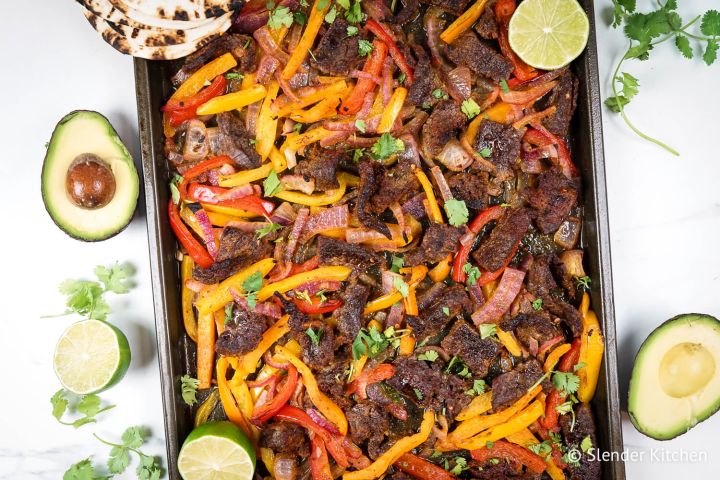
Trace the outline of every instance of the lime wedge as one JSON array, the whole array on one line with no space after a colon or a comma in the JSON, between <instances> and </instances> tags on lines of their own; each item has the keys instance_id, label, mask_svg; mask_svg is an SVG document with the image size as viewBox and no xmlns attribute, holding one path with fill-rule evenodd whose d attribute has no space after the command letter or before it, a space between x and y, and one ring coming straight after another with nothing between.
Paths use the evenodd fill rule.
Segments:
<instances>
[{"instance_id":1,"label":"lime wedge","mask_svg":"<svg viewBox=\"0 0 720 480\"><path fill-rule=\"evenodd\" d=\"M586 46L589 34L589 23L587 15L576 0L524 0L518 6L509 23L508 39L511 48L524 62L533 67L545 70L552 70L565 66L580 55Z\"/></svg>"},{"instance_id":2,"label":"lime wedge","mask_svg":"<svg viewBox=\"0 0 720 480\"><path fill-rule=\"evenodd\" d=\"M114 385L122 379L129 367L131 355L127 339L119 329L105 322L97 320L84 320L71 325L62 335L57 344L54 355L54 367L56 374L64 388L78 394L87 394L100 392Z\"/></svg>"},{"instance_id":3,"label":"lime wedge","mask_svg":"<svg viewBox=\"0 0 720 480\"><path fill-rule=\"evenodd\" d=\"M179 473L184 480L252 480L255 468L256 454L250 441L242 431L235 425L227 421L206 423L194 429L186 439L181 449L178 460Z\"/></svg>"}]
</instances>

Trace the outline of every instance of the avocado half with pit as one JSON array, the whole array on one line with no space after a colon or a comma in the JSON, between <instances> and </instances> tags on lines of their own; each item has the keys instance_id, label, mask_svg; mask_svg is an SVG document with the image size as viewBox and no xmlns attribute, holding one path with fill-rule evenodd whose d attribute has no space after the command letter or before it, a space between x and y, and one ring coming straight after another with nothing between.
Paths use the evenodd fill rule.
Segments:
<instances>
[{"instance_id":1,"label":"avocado half with pit","mask_svg":"<svg viewBox=\"0 0 720 480\"><path fill-rule=\"evenodd\" d=\"M636 357L630 383L628 408L631 421L641 433L659 440L669 440L686 432L715 413L720 407L720 321L712 316L701 314L684 314L670 319L652 332L642 345Z\"/></svg>"},{"instance_id":2,"label":"avocado half with pit","mask_svg":"<svg viewBox=\"0 0 720 480\"><path fill-rule=\"evenodd\" d=\"M100 241L116 235L129 224L136 208L139 191L138 175L131 156L107 118L97 112L80 110L71 112L60 120L54 130L46 152L41 175L41 189L45 208L59 228L74 238L85 241Z\"/></svg>"}]
</instances>

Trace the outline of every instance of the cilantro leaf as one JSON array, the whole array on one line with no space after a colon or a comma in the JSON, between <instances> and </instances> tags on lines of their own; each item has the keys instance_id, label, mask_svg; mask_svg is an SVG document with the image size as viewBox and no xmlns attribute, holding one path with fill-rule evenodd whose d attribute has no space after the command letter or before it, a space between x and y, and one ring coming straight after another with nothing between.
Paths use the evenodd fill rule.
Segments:
<instances>
[{"instance_id":1,"label":"cilantro leaf","mask_svg":"<svg viewBox=\"0 0 720 480\"><path fill-rule=\"evenodd\" d=\"M716 10L708 10L702 17L701 25L700 29L703 34L707 36L720 36L720 13Z\"/></svg>"},{"instance_id":2,"label":"cilantro leaf","mask_svg":"<svg viewBox=\"0 0 720 480\"><path fill-rule=\"evenodd\" d=\"M307 16L303 11L298 11L293 13L293 15L295 23L296 23L301 26L306 24L307 22Z\"/></svg>"},{"instance_id":3,"label":"cilantro leaf","mask_svg":"<svg viewBox=\"0 0 720 480\"><path fill-rule=\"evenodd\" d=\"M413 388L413 391L418 400L423 400L424 397L420 389L416 388Z\"/></svg>"},{"instance_id":4,"label":"cilantro leaf","mask_svg":"<svg viewBox=\"0 0 720 480\"><path fill-rule=\"evenodd\" d=\"M268 176L263 182L264 196L266 197L270 197L281 191L282 187L280 180L277 174L273 168Z\"/></svg>"},{"instance_id":5,"label":"cilantro leaf","mask_svg":"<svg viewBox=\"0 0 720 480\"><path fill-rule=\"evenodd\" d=\"M190 376L186 374L180 378L181 384L181 395L183 400L186 404L191 406L198 403L196 396L199 384L199 380Z\"/></svg>"},{"instance_id":6,"label":"cilantro leaf","mask_svg":"<svg viewBox=\"0 0 720 480\"><path fill-rule=\"evenodd\" d=\"M393 155L405 151L405 143L400 139L396 139L389 133L383 133L373 146L371 148L372 156L377 160L381 160L389 158Z\"/></svg>"},{"instance_id":7,"label":"cilantro leaf","mask_svg":"<svg viewBox=\"0 0 720 480\"><path fill-rule=\"evenodd\" d=\"M446 316L450 316L450 311L449 307L445 306L441 308L443 312Z\"/></svg>"},{"instance_id":8,"label":"cilantro leaf","mask_svg":"<svg viewBox=\"0 0 720 480\"><path fill-rule=\"evenodd\" d=\"M262 288L263 276L260 271L256 271L245 279L242 285L243 290L247 293L248 292L256 292Z\"/></svg>"},{"instance_id":9,"label":"cilantro leaf","mask_svg":"<svg viewBox=\"0 0 720 480\"><path fill-rule=\"evenodd\" d=\"M589 291L590 287L591 279L586 274L585 276L579 277L574 277L576 288L583 291Z\"/></svg>"},{"instance_id":10,"label":"cilantro leaf","mask_svg":"<svg viewBox=\"0 0 720 480\"><path fill-rule=\"evenodd\" d=\"M564 392L567 394L572 394L577 392L579 385L579 378L576 374L568 372L555 372L552 376L552 382L556 389Z\"/></svg>"},{"instance_id":11,"label":"cilantro leaf","mask_svg":"<svg viewBox=\"0 0 720 480\"><path fill-rule=\"evenodd\" d=\"M480 114L481 110L478 104L472 98L468 98L462 102L461 107L461 111L466 115L468 119L472 119Z\"/></svg>"},{"instance_id":12,"label":"cilantro leaf","mask_svg":"<svg viewBox=\"0 0 720 480\"><path fill-rule=\"evenodd\" d=\"M357 129L362 133L366 133L366 124L364 120L359 119L357 120L356 120L354 124Z\"/></svg>"},{"instance_id":13,"label":"cilantro leaf","mask_svg":"<svg viewBox=\"0 0 720 480\"><path fill-rule=\"evenodd\" d=\"M397 273L399 273L400 269L404 266L404 258L402 257L397 256L393 255L391 261L391 271Z\"/></svg>"},{"instance_id":14,"label":"cilantro leaf","mask_svg":"<svg viewBox=\"0 0 720 480\"><path fill-rule=\"evenodd\" d=\"M117 263L110 268L100 265L94 269L94 273L103 284L105 291L110 291L117 294L123 294L128 292L131 285L129 285L130 279L134 272L133 267L127 264L121 264Z\"/></svg>"},{"instance_id":15,"label":"cilantro leaf","mask_svg":"<svg viewBox=\"0 0 720 480\"><path fill-rule=\"evenodd\" d=\"M174 204L179 204L180 200L180 193L178 185L180 183L183 181L183 177L176 173L171 180L169 186L171 193L171 197Z\"/></svg>"},{"instance_id":16,"label":"cilantro leaf","mask_svg":"<svg viewBox=\"0 0 720 480\"><path fill-rule=\"evenodd\" d=\"M396 290L401 294L403 298L407 298L409 294L409 285L404 281L402 277L395 277L393 280L393 285Z\"/></svg>"},{"instance_id":17,"label":"cilantro leaf","mask_svg":"<svg viewBox=\"0 0 720 480\"><path fill-rule=\"evenodd\" d=\"M59 421L60 421L68 406L68 401L65 395L65 389L60 389L51 397L50 401L52 405L52 415Z\"/></svg>"},{"instance_id":18,"label":"cilantro leaf","mask_svg":"<svg viewBox=\"0 0 720 480\"><path fill-rule=\"evenodd\" d=\"M444 208L448 218L448 222L453 226L457 227L467 223L469 217L469 213L466 205L463 200L449 199L444 203Z\"/></svg>"},{"instance_id":19,"label":"cilantro leaf","mask_svg":"<svg viewBox=\"0 0 720 480\"><path fill-rule=\"evenodd\" d=\"M270 11L267 24L271 30L275 30L279 29L283 27L289 28L293 22L293 16L288 7L284 6L279 6L274 9Z\"/></svg>"},{"instance_id":20,"label":"cilantro leaf","mask_svg":"<svg viewBox=\"0 0 720 480\"><path fill-rule=\"evenodd\" d=\"M622 84L622 88L623 96L629 101L638 93L639 89L639 82L637 78L628 73L624 72L618 76L618 81Z\"/></svg>"},{"instance_id":21,"label":"cilantro leaf","mask_svg":"<svg viewBox=\"0 0 720 480\"><path fill-rule=\"evenodd\" d=\"M424 352L417 356L417 359L426 361L433 362L439 358L439 354L434 350L426 350L428 351Z\"/></svg>"},{"instance_id":22,"label":"cilantro leaf","mask_svg":"<svg viewBox=\"0 0 720 480\"><path fill-rule=\"evenodd\" d=\"M503 80L500 80L499 84L503 93L509 93L510 90L506 80L502 79Z\"/></svg>"},{"instance_id":23,"label":"cilantro leaf","mask_svg":"<svg viewBox=\"0 0 720 480\"><path fill-rule=\"evenodd\" d=\"M719 44L717 40L711 40L707 42L707 46L703 55L703 59L706 64L709 65L713 64L717 58L718 48L719 50Z\"/></svg>"},{"instance_id":24,"label":"cilantro leaf","mask_svg":"<svg viewBox=\"0 0 720 480\"><path fill-rule=\"evenodd\" d=\"M584 453L588 453L593 447L593 443L591 438L588 434L588 436L584 437L580 444L581 449Z\"/></svg>"},{"instance_id":25,"label":"cilantro leaf","mask_svg":"<svg viewBox=\"0 0 720 480\"><path fill-rule=\"evenodd\" d=\"M538 311L542 309L543 302L542 298L538 298L532 302L532 306L534 310Z\"/></svg>"},{"instance_id":26,"label":"cilantro leaf","mask_svg":"<svg viewBox=\"0 0 720 480\"><path fill-rule=\"evenodd\" d=\"M315 347L319 346L321 338L322 338L323 334L324 333L322 329L318 329L317 332L311 327L309 327L305 332L308 336Z\"/></svg>"},{"instance_id":27,"label":"cilantro leaf","mask_svg":"<svg viewBox=\"0 0 720 480\"><path fill-rule=\"evenodd\" d=\"M228 80L241 80L245 77L242 73L234 72L230 72L225 74L225 78Z\"/></svg>"},{"instance_id":28,"label":"cilantro leaf","mask_svg":"<svg viewBox=\"0 0 720 480\"><path fill-rule=\"evenodd\" d=\"M358 54L361 56L367 56L372 52L373 48L373 46L371 42L367 40L361 39L358 42Z\"/></svg>"},{"instance_id":29,"label":"cilantro leaf","mask_svg":"<svg viewBox=\"0 0 720 480\"><path fill-rule=\"evenodd\" d=\"M441 89L439 88L435 88L431 93L432 97L436 99L442 99L446 100L450 98L449 97L448 94Z\"/></svg>"},{"instance_id":30,"label":"cilantro leaf","mask_svg":"<svg viewBox=\"0 0 720 480\"><path fill-rule=\"evenodd\" d=\"M109 307L102 297L104 291L98 282L90 281L68 279L60 284L59 292L67 296L66 303L67 313L74 312L92 319L104 320L109 312Z\"/></svg>"},{"instance_id":31,"label":"cilantro leaf","mask_svg":"<svg viewBox=\"0 0 720 480\"><path fill-rule=\"evenodd\" d=\"M346 10L350 8L350 0L336 0L337 5L341 6L342 8Z\"/></svg>"},{"instance_id":32,"label":"cilantro leaf","mask_svg":"<svg viewBox=\"0 0 720 480\"><path fill-rule=\"evenodd\" d=\"M337 16L337 10L335 6L333 5L328 11L325 16L324 19L326 23L332 24L335 20Z\"/></svg>"},{"instance_id":33,"label":"cilantro leaf","mask_svg":"<svg viewBox=\"0 0 720 480\"><path fill-rule=\"evenodd\" d=\"M687 36L681 35L677 35L675 39L675 44L678 49L685 58L689 59L693 59L693 51L689 40Z\"/></svg>"},{"instance_id":34,"label":"cilantro leaf","mask_svg":"<svg viewBox=\"0 0 720 480\"><path fill-rule=\"evenodd\" d=\"M96 416L101 413L116 407L112 405L101 407L102 402L99 396L92 394L81 396L76 395L62 388L52 396L50 401L53 407L52 413L59 423L77 428L87 424L96 422ZM80 413L84 416L72 421L64 421L62 418L68 410L72 413Z\"/></svg>"},{"instance_id":35,"label":"cilantro leaf","mask_svg":"<svg viewBox=\"0 0 720 480\"><path fill-rule=\"evenodd\" d=\"M282 225L272 222L268 222L267 225L261 228L256 231L257 238L260 239L269 234L277 231L282 228Z\"/></svg>"},{"instance_id":36,"label":"cilantro leaf","mask_svg":"<svg viewBox=\"0 0 720 480\"><path fill-rule=\"evenodd\" d=\"M467 464L467 460L463 457L455 457L455 465L449 472L455 475L460 475L461 473L469 468Z\"/></svg>"},{"instance_id":37,"label":"cilantro leaf","mask_svg":"<svg viewBox=\"0 0 720 480\"><path fill-rule=\"evenodd\" d=\"M609 109L615 113L619 113L629 102L627 98L621 95L613 96L606 99L604 103Z\"/></svg>"},{"instance_id":38,"label":"cilantro leaf","mask_svg":"<svg viewBox=\"0 0 720 480\"><path fill-rule=\"evenodd\" d=\"M351 25L347 27L346 32L348 37L352 37L357 35L359 31L357 26Z\"/></svg>"},{"instance_id":39,"label":"cilantro leaf","mask_svg":"<svg viewBox=\"0 0 720 480\"><path fill-rule=\"evenodd\" d=\"M635 12L636 6L636 0L613 0L614 9L613 16L612 26L617 27L621 24L623 19L629 15Z\"/></svg>"},{"instance_id":40,"label":"cilantro leaf","mask_svg":"<svg viewBox=\"0 0 720 480\"><path fill-rule=\"evenodd\" d=\"M123 433L121 437L124 446L137 449L143 445L145 433L143 428L139 426L131 426L126 429Z\"/></svg>"},{"instance_id":41,"label":"cilantro leaf","mask_svg":"<svg viewBox=\"0 0 720 480\"><path fill-rule=\"evenodd\" d=\"M462 267L462 271L467 274L467 283L472 286L476 284L478 279L482 275L478 267L474 266L468 262Z\"/></svg>"},{"instance_id":42,"label":"cilantro leaf","mask_svg":"<svg viewBox=\"0 0 720 480\"><path fill-rule=\"evenodd\" d=\"M486 384L485 380L479 379L474 379L472 388L465 392L467 395L476 396L484 393L486 388Z\"/></svg>"},{"instance_id":43,"label":"cilantro leaf","mask_svg":"<svg viewBox=\"0 0 720 480\"><path fill-rule=\"evenodd\" d=\"M329 4L329 1L331 0L319 0L316 7L317 10L320 11L324 10Z\"/></svg>"},{"instance_id":44,"label":"cilantro leaf","mask_svg":"<svg viewBox=\"0 0 720 480\"><path fill-rule=\"evenodd\" d=\"M355 0L352 5L345 13L345 17L348 22L353 23L358 23L363 19L363 15L361 7L361 0Z\"/></svg>"},{"instance_id":45,"label":"cilantro leaf","mask_svg":"<svg viewBox=\"0 0 720 480\"><path fill-rule=\"evenodd\" d=\"M497 337L497 325L492 323L479 324L479 328L481 339L485 339L489 337Z\"/></svg>"},{"instance_id":46,"label":"cilantro leaf","mask_svg":"<svg viewBox=\"0 0 720 480\"><path fill-rule=\"evenodd\" d=\"M492 150L486 146L479 151L479 154L484 158L490 158L492 154Z\"/></svg>"},{"instance_id":47,"label":"cilantro leaf","mask_svg":"<svg viewBox=\"0 0 720 480\"><path fill-rule=\"evenodd\" d=\"M120 446L116 446L111 449L107 463L109 472L115 474L119 474L125 471L129 465L131 460L130 454L128 449Z\"/></svg>"},{"instance_id":48,"label":"cilantro leaf","mask_svg":"<svg viewBox=\"0 0 720 480\"><path fill-rule=\"evenodd\" d=\"M98 475L89 458L72 465L64 474L62 480L100 480L109 479L110 477Z\"/></svg>"}]
</instances>

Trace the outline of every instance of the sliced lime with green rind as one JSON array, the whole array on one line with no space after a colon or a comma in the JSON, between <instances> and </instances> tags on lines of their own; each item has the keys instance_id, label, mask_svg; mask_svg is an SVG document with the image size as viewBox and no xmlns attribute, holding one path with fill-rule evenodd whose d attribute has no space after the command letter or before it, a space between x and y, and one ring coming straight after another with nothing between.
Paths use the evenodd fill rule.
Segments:
<instances>
[{"instance_id":1,"label":"sliced lime with green rind","mask_svg":"<svg viewBox=\"0 0 720 480\"><path fill-rule=\"evenodd\" d=\"M181 476L184 480L252 480L256 463L256 454L251 442L243 432L233 423L226 421L206 423L194 429L186 439L181 449L178 460L178 469Z\"/></svg>"},{"instance_id":2,"label":"sliced lime with green rind","mask_svg":"<svg viewBox=\"0 0 720 480\"><path fill-rule=\"evenodd\" d=\"M60 338L56 346L53 361L55 372L64 388L77 394L86 394L97 393L107 389L118 383L123 378L129 367L131 356L129 345L126 336L117 328L107 322L96 320L84 320L74 324L67 328Z\"/></svg>"},{"instance_id":3,"label":"sliced lime with green rind","mask_svg":"<svg viewBox=\"0 0 720 480\"><path fill-rule=\"evenodd\" d=\"M589 33L589 21L587 15L576 0L525 0L518 5L509 23L508 40L511 48L524 62L533 67L545 70L553 70L567 65L581 54L587 44Z\"/></svg>"}]
</instances>

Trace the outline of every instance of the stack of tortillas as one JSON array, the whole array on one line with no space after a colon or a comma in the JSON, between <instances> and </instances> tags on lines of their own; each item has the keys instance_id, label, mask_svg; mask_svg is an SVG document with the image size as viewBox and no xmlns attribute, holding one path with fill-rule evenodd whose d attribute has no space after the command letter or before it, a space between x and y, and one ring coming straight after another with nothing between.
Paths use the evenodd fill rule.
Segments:
<instances>
[{"instance_id":1,"label":"stack of tortillas","mask_svg":"<svg viewBox=\"0 0 720 480\"><path fill-rule=\"evenodd\" d=\"M77 0L83 7L84 13L89 22L102 36L105 41L119 51L137 57L159 60L170 60L186 56L205 45L231 27L233 11L245 4L243 0Z\"/></svg>"}]
</instances>

